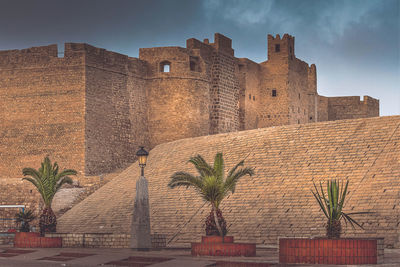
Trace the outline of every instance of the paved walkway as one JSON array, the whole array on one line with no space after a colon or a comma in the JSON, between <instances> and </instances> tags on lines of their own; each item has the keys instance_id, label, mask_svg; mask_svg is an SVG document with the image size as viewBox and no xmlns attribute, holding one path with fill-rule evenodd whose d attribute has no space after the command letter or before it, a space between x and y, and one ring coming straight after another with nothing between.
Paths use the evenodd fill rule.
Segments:
<instances>
[{"instance_id":1,"label":"paved walkway","mask_svg":"<svg viewBox=\"0 0 400 267\"><path fill-rule=\"evenodd\" d=\"M202 267L207 266L240 267L246 266L251 267L256 267L279 266L278 261L278 255L276 249L257 249L257 257L191 257L189 249L168 249L156 251L140 252L127 249L71 248L33 249L18 249L2 246L0 249L0 266L4 267L13 266L45 267L50 266L79 266L83 267L96 266L130 266L139 267L143 266L164 267ZM385 249L385 263L377 266L400 266L400 249ZM294 266L313 266L311 265L291 265Z\"/></svg>"}]
</instances>

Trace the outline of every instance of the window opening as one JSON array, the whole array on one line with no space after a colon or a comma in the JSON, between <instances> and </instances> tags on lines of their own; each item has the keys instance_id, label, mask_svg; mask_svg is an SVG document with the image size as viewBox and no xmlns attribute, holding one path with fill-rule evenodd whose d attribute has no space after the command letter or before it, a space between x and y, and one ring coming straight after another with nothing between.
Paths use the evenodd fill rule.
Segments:
<instances>
[{"instance_id":1,"label":"window opening","mask_svg":"<svg viewBox=\"0 0 400 267\"><path fill-rule=\"evenodd\" d=\"M251 100L251 94L249 94L249 100Z\"/></svg>"},{"instance_id":2,"label":"window opening","mask_svg":"<svg viewBox=\"0 0 400 267\"><path fill-rule=\"evenodd\" d=\"M170 72L171 63L167 61L164 61L160 63L160 72Z\"/></svg>"},{"instance_id":3,"label":"window opening","mask_svg":"<svg viewBox=\"0 0 400 267\"><path fill-rule=\"evenodd\" d=\"M280 44L276 44L275 47L275 52L280 52Z\"/></svg>"},{"instance_id":4,"label":"window opening","mask_svg":"<svg viewBox=\"0 0 400 267\"><path fill-rule=\"evenodd\" d=\"M276 97L277 95L277 90L273 89L272 92L272 97Z\"/></svg>"},{"instance_id":5,"label":"window opening","mask_svg":"<svg viewBox=\"0 0 400 267\"><path fill-rule=\"evenodd\" d=\"M190 69L191 71L195 71L196 69L196 63L192 61L190 61Z\"/></svg>"},{"instance_id":6,"label":"window opening","mask_svg":"<svg viewBox=\"0 0 400 267\"><path fill-rule=\"evenodd\" d=\"M255 101L255 96L253 96L253 101Z\"/></svg>"}]
</instances>

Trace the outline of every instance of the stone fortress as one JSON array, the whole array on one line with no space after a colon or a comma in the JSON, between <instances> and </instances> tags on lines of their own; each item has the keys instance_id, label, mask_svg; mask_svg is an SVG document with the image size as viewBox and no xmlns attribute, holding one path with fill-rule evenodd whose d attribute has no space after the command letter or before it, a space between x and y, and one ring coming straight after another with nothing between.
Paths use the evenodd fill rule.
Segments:
<instances>
[{"instance_id":1,"label":"stone fortress","mask_svg":"<svg viewBox=\"0 0 400 267\"><path fill-rule=\"evenodd\" d=\"M400 247L400 164L400 116L379 117L379 101L371 97L325 97L317 94L316 67L295 58L293 36L268 36L268 60L260 63L234 56L231 39L216 33L213 42L188 39L186 48L176 47L142 48L137 59L84 44L66 43L63 57L59 57L56 45L0 52L0 196L1 204L24 204L36 210L40 210L39 197L30 184L20 181L22 167L37 167L47 154L62 166L79 170L78 181L85 186L108 176L113 179L86 198L85 194L58 220L58 235L63 237L66 246L82 246L129 247L130 233L136 179L140 171L134 156L140 144L151 150L145 173L149 181L151 229L155 246L184 246L199 239L203 232L204 219L210 210L194 192L183 188L172 191L167 186L171 174L176 171L195 172L186 161L197 152L210 161L217 152L224 152L227 169L245 157L247 166L256 168L256 175L239 182L235 193L224 201L221 208L228 223L228 230L238 241L255 242L259 245L276 246L279 236L320 236L324 234L324 219L310 192L313 183L331 179L350 179L350 189L347 207L349 211L375 211L370 217L358 217L366 230L345 228L344 236L385 237L385 246ZM61 198L67 198L73 191L64 191Z\"/></svg>"},{"instance_id":2,"label":"stone fortress","mask_svg":"<svg viewBox=\"0 0 400 267\"><path fill-rule=\"evenodd\" d=\"M202 42L193 38L187 40L186 48L178 47L141 48L137 59L86 44L66 43L63 57L59 57L56 45L17 50L0 51L0 122L0 177L20 177L22 168L26 166L37 166L46 154L61 164L79 170L80 177L106 174L126 167L135 160L135 152L140 144L150 149L159 144L185 138L283 125L379 116L379 101L366 95L361 102L359 97L326 97L318 95L316 67L296 58L295 53L294 37L286 34L282 37L268 35L268 60L259 64L248 59L235 57L231 39L216 33L212 44L206 39Z\"/></svg>"}]
</instances>

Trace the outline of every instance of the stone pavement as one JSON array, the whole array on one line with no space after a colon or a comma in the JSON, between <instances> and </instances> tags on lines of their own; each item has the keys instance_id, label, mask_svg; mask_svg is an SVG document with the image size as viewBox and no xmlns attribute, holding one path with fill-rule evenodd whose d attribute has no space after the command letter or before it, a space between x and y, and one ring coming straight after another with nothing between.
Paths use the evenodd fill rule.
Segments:
<instances>
[{"instance_id":1,"label":"stone pavement","mask_svg":"<svg viewBox=\"0 0 400 267\"><path fill-rule=\"evenodd\" d=\"M125 249L76 248L28 249L18 249L2 246L0 249L0 266L4 267L15 266L33 267L62 266L78 267L101 266L132 266L139 267L143 266L166 267L203 267L207 266L240 267L246 266L252 267L282 266L278 264L278 254L276 249L257 249L257 257L191 257L189 249L169 249L154 251L148 251L144 252ZM376 266L400 266L400 249L385 249L385 263ZM294 266L313 266L311 265L291 265Z\"/></svg>"}]
</instances>

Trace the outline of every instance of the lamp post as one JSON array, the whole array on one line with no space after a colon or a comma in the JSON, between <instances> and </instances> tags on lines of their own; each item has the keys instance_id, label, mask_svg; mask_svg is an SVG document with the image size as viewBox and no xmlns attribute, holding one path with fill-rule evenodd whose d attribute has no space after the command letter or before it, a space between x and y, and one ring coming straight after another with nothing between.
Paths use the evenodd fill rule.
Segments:
<instances>
[{"instance_id":1,"label":"lamp post","mask_svg":"<svg viewBox=\"0 0 400 267\"><path fill-rule=\"evenodd\" d=\"M141 168L141 176L144 176L144 167L145 167L147 162L147 158L149 154L144 148L142 145L138 151L137 151L136 155L138 158L139 165Z\"/></svg>"},{"instance_id":2,"label":"lamp post","mask_svg":"<svg viewBox=\"0 0 400 267\"><path fill-rule=\"evenodd\" d=\"M148 192L148 184L147 180L144 176L144 167L146 166L147 160L149 154L142 145L136 154L138 158L138 162L141 169L141 175L136 183L136 194L134 204L134 210L132 219L131 236L131 248L139 250L147 250L151 249L151 240L150 217L149 195Z\"/></svg>"}]
</instances>

